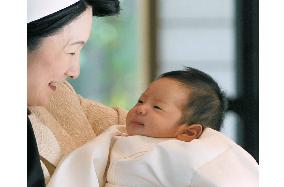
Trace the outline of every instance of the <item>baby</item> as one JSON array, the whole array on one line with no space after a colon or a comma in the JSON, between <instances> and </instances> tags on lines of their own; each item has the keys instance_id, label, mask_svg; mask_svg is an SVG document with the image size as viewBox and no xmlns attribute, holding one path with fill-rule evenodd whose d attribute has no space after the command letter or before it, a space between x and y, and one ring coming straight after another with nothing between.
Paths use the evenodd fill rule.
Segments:
<instances>
[{"instance_id":1,"label":"baby","mask_svg":"<svg viewBox=\"0 0 284 187\"><path fill-rule=\"evenodd\" d=\"M142 95L135 106L130 110L127 116L126 127L128 135L140 135L159 138L175 138L188 142L200 136L205 128L209 127L216 130L220 130L221 125L226 107L226 103L225 98L217 83L208 75L196 69L188 67L185 71L173 71L160 75L158 79L152 83Z\"/></svg>"},{"instance_id":2,"label":"baby","mask_svg":"<svg viewBox=\"0 0 284 187\"><path fill-rule=\"evenodd\" d=\"M188 67L184 70L167 72L161 75L152 83L141 96L136 104L128 113L126 120L126 126L113 125L93 141L70 154L58 168L51 180L50 186L75 186L138 187L181 187L185 186L202 187L254 187L258 186L258 164L246 151L219 132L226 108L226 101L223 93L216 82L207 74L196 69Z\"/></svg>"},{"instance_id":3,"label":"baby","mask_svg":"<svg viewBox=\"0 0 284 187\"><path fill-rule=\"evenodd\" d=\"M168 72L161 75L151 84L141 96L136 104L128 113L126 120L126 129L127 137L119 136L114 136L110 157L110 162L107 174L107 187L119 186L152 187L161 186L175 187L188 186L213 187L218 186L235 187L246 186L251 187L258 186L258 166L255 160L244 150L239 146L219 132L226 108L226 101L223 93L216 82L207 74L196 69L188 67L185 70Z\"/></svg>"}]
</instances>

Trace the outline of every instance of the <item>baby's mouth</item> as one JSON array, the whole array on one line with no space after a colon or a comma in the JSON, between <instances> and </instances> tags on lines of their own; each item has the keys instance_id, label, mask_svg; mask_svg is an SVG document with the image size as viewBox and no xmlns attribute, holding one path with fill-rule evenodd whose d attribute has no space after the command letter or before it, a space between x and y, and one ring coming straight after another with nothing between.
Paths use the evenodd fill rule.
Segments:
<instances>
[{"instance_id":1,"label":"baby's mouth","mask_svg":"<svg viewBox=\"0 0 284 187\"><path fill-rule=\"evenodd\" d=\"M132 121L131 124L135 126L144 126L144 124L140 122L134 121Z\"/></svg>"}]
</instances>

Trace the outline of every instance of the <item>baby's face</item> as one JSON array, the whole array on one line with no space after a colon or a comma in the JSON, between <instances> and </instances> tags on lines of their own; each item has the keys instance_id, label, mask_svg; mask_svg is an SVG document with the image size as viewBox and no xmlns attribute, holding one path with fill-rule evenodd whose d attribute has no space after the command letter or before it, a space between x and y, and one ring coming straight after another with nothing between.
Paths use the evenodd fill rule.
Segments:
<instances>
[{"instance_id":1,"label":"baby's face","mask_svg":"<svg viewBox=\"0 0 284 187\"><path fill-rule=\"evenodd\" d=\"M185 103L187 103L188 93L188 89L183 86L178 82L172 79L166 78L162 78L153 82L148 88L142 95L139 99L137 103L129 112L126 119L126 127L128 135L141 135L153 137L176 137L177 132L182 124L178 124L182 116L182 109Z\"/></svg>"}]
</instances>

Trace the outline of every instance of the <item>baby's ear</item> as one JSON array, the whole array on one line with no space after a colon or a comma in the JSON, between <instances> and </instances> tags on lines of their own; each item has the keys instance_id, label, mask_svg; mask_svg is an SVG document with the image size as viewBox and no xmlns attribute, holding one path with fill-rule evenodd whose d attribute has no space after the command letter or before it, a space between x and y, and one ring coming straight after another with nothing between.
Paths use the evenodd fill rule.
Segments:
<instances>
[{"instance_id":1,"label":"baby's ear","mask_svg":"<svg viewBox=\"0 0 284 187\"><path fill-rule=\"evenodd\" d=\"M177 132L176 138L179 140L183 141L188 142L192 141L194 139L199 138L199 137L202 133L203 130L202 125L198 124L194 124L190 125L184 124L185 125L181 125L181 126Z\"/></svg>"}]
</instances>

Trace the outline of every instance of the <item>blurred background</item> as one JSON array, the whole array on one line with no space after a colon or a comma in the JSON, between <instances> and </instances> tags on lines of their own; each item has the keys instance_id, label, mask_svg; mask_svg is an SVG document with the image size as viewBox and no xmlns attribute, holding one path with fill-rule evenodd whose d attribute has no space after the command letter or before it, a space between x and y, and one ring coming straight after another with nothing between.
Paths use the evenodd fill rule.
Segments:
<instances>
[{"instance_id":1,"label":"blurred background","mask_svg":"<svg viewBox=\"0 0 284 187\"><path fill-rule=\"evenodd\" d=\"M92 33L88 42L82 51L81 58L81 73L78 80L69 80L78 93L84 97L96 100L110 106L117 106L129 110L136 102L140 95L151 81L160 74L169 71L183 69L184 66L190 66L201 70L211 75L219 84L229 99L229 109L226 115L221 131L234 140L251 154L258 162L259 158L259 104L258 49L258 0L177 0L120 0L122 9L119 16L106 18L94 18Z\"/></svg>"}]
</instances>

